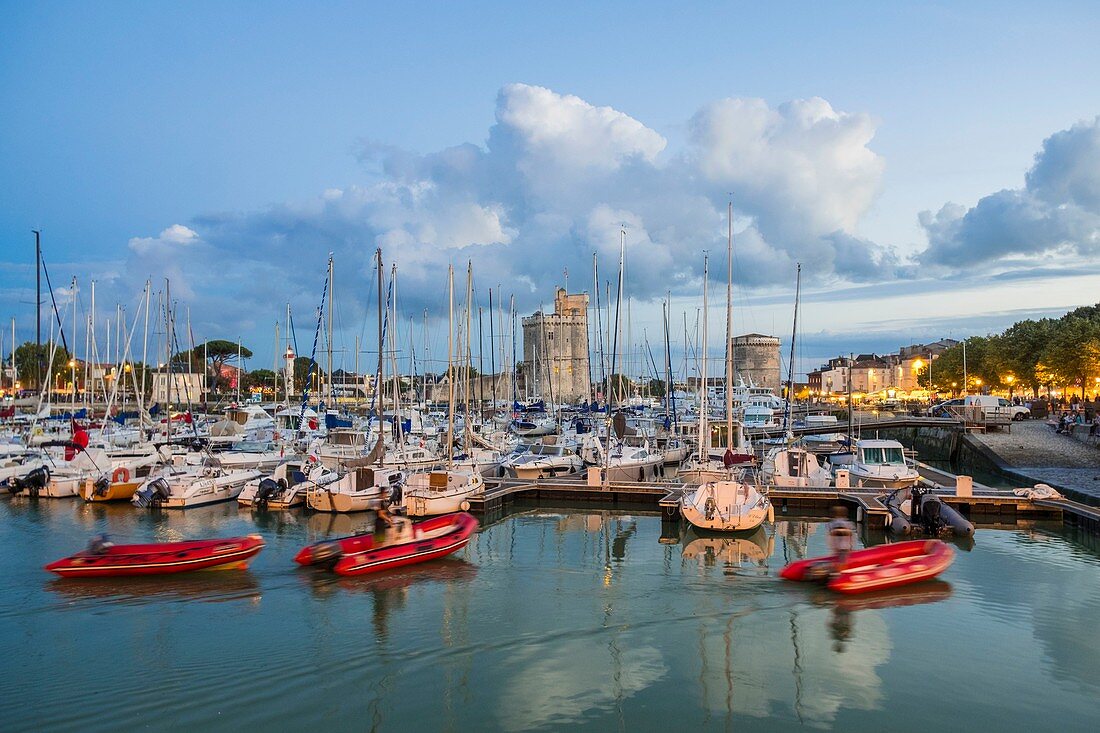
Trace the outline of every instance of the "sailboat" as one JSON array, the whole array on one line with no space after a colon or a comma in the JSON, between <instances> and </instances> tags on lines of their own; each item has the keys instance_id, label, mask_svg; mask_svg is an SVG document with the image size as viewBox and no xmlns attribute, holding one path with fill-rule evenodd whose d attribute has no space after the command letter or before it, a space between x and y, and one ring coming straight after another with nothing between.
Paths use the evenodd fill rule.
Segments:
<instances>
[{"instance_id":1,"label":"sailboat","mask_svg":"<svg viewBox=\"0 0 1100 733\"><path fill-rule=\"evenodd\" d=\"M705 483L681 497L681 515L696 528L713 531L734 532L754 530L764 522L774 520L774 510L766 494L755 485L742 480L732 479Z\"/></svg>"},{"instance_id":2,"label":"sailboat","mask_svg":"<svg viewBox=\"0 0 1100 733\"><path fill-rule=\"evenodd\" d=\"M791 431L791 401L793 393L794 367L800 297L801 267L799 263L796 273L796 291L790 355L788 366L787 394L784 403L783 427L784 435L783 442L769 449L761 465L761 473L766 483L777 486L788 487L828 486L832 477L829 469L821 465L816 455L801 444L796 444Z\"/></svg>"},{"instance_id":3,"label":"sailboat","mask_svg":"<svg viewBox=\"0 0 1100 733\"><path fill-rule=\"evenodd\" d=\"M403 494L404 505L409 516L428 516L463 511L469 508L469 498L484 490L484 479L479 472L469 469L456 469L453 452L455 417L455 383L453 366L454 344L454 273L452 265L448 270L449 314L448 347L448 423L446 445L448 464L446 469L413 475L409 478Z\"/></svg>"},{"instance_id":4,"label":"sailboat","mask_svg":"<svg viewBox=\"0 0 1100 733\"><path fill-rule=\"evenodd\" d=\"M709 387L706 376L708 307L707 298L709 271L706 255L704 261L703 332L700 396L699 456L679 472L685 483L700 483L718 481L731 478L731 471L738 465L751 462L754 458L751 446L745 437L742 424L734 419L733 400L732 301L732 202L729 203L728 213L727 269L725 349L725 419L724 434L725 450L720 454L715 453L708 421L708 405Z\"/></svg>"}]
</instances>

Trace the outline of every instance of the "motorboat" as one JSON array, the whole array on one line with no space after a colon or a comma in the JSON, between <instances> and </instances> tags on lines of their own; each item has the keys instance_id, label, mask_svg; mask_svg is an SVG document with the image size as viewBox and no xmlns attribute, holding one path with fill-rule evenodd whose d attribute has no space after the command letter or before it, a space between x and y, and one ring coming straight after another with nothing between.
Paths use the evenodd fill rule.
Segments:
<instances>
[{"instance_id":1,"label":"motorboat","mask_svg":"<svg viewBox=\"0 0 1100 733\"><path fill-rule=\"evenodd\" d=\"M941 540L916 540L883 545L849 553L842 567L838 568L836 556L798 560L781 569L780 577L794 581L824 581L829 589L842 593L859 593L901 586L934 578L950 566L954 558L954 550Z\"/></svg>"},{"instance_id":2,"label":"motorboat","mask_svg":"<svg viewBox=\"0 0 1100 733\"><path fill-rule=\"evenodd\" d=\"M174 466L163 469L149 477L134 493L130 503L143 508L173 508L182 509L235 499L249 482L261 476L261 472L255 469L229 470L221 466L216 458L209 457L203 466Z\"/></svg>"},{"instance_id":3,"label":"motorboat","mask_svg":"<svg viewBox=\"0 0 1100 733\"><path fill-rule=\"evenodd\" d=\"M486 478L498 478L501 472L501 465L504 458L500 451L471 445L468 449L461 454L454 457L453 465L459 470L471 470Z\"/></svg>"},{"instance_id":4,"label":"motorboat","mask_svg":"<svg viewBox=\"0 0 1100 733\"><path fill-rule=\"evenodd\" d=\"M582 442L582 455L587 463L604 469L607 481L631 482L636 481L642 482L656 479L663 469L664 461L662 454L651 450L647 439L610 438L610 450L605 446L605 442L595 435L586 433Z\"/></svg>"},{"instance_id":5,"label":"motorboat","mask_svg":"<svg viewBox=\"0 0 1100 733\"><path fill-rule=\"evenodd\" d=\"M130 500L135 492L151 475L170 461L170 451L147 450L143 452L134 452L111 455L109 465L97 476L87 476L80 487L79 494L86 502L101 502Z\"/></svg>"},{"instance_id":6,"label":"motorboat","mask_svg":"<svg viewBox=\"0 0 1100 733\"><path fill-rule=\"evenodd\" d=\"M321 485L313 485L306 488L306 501L310 508L322 512L336 512L340 513L357 512L377 509L384 497L399 499L406 477L405 473L398 469L391 469L369 463L366 458L346 463L346 472L337 480Z\"/></svg>"},{"instance_id":7,"label":"motorboat","mask_svg":"<svg viewBox=\"0 0 1100 733\"><path fill-rule=\"evenodd\" d=\"M745 428L756 429L771 430L780 428L780 424L775 416L775 412L771 407L761 404L749 404L744 409L742 424Z\"/></svg>"},{"instance_id":8,"label":"motorboat","mask_svg":"<svg viewBox=\"0 0 1100 733\"><path fill-rule=\"evenodd\" d=\"M528 413L514 419L511 424L512 432L521 437L535 437L553 434L558 431L558 424L554 416L543 413Z\"/></svg>"},{"instance_id":9,"label":"motorboat","mask_svg":"<svg viewBox=\"0 0 1100 733\"><path fill-rule=\"evenodd\" d=\"M477 520L469 513L459 512L413 523L403 518L396 518L395 526L379 539L373 532L315 543L302 549L294 558L300 565L326 565L339 575L361 575L428 561L449 555L465 547L478 525Z\"/></svg>"},{"instance_id":10,"label":"motorboat","mask_svg":"<svg viewBox=\"0 0 1100 733\"><path fill-rule=\"evenodd\" d=\"M44 568L64 577L85 578L173 574L201 570L246 569L252 558L262 550L265 541L258 535L250 535L243 537L220 538L188 541L144 544L116 545L101 538L94 540L87 550L51 563Z\"/></svg>"},{"instance_id":11,"label":"motorboat","mask_svg":"<svg viewBox=\"0 0 1100 733\"><path fill-rule=\"evenodd\" d=\"M848 469L851 485L864 487L894 489L911 487L917 484L920 477L916 468L907 460L901 443L895 440L867 439L859 439L854 442L853 451L828 456L834 473L839 468Z\"/></svg>"},{"instance_id":12,"label":"motorboat","mask_svg":"<svg viewBox=\"0 0 1100 733\"><path fill-rule=\"evenodd\" d=\"M688 457L691 452L691 448L685 439L675 436L668 436L654 438L654 446L657 451L661 453L663 461L665 466L674 467L680 467Z\"/></svg>"},{"instance_id":13,"label":"motorboat","mask_svg":"<svg viewBox=\"0 0 1100 733\"><path fill-rule=\"evenodd\" d=\"M575 474L581 470L583 462L578 454L564 445L547 440L531 445L527 451L511 455L501 465L506 476L512 478L535 479Z\"/></svg>"},{"instance_id":14,"label":"motorboat","mask_svg":"<svg viewBox=\"0 0 1100 733\"><path fill-rule=\"evenodd\" d=\"M317 462L293 460L279 464L269 476L249 482L237 498L238 504L243 507L274 510L290 509L305 504L307 491L310 487L322 487L340 479L339 473Z\"/></svg>"},{"instance_id":15,"label":"motorboat","mask_svg":"<svg viewBox=\"0 0 1100 733\"><path fill-rule=\"evenodd\" d=\"M761 464L760 468L762 479L767 484L782 487L824 487L830 485L832 478L832 472L820 463L816 455L805 448L792 445L774 447L768 452Z\"/></svg>"},{"instance_id":16,"label":"motorboat","mask_svg":"<svg viewBox=\"0 0 1100 733\"><path fill-rule=\"evenodd\" d=\"M375 443L373 436L362 430L348 429L329 430L323 441L315 441L310 448L310 452L316 454L324 464L335 469L340 463L365 456Z\"/></svg>"},{"instance_id":17,"label":"motorboat","mask_svg":"<svg viewBox=\"0 0 1100 733\"><path fill-rule=\"evenodd\" d=\"M416 474L409 477L403 495L403 502L409 516L431 516L469 510L469 499L484 490L484 479L479 473L469 470L448 469Z\"/></svg>"},{"instance_id":18,"label":"motorboat","mask_svg":"<svg viewBox=\"0 0 1100 733\"><path fill-rule=\"evenodd\" d=\"M210 425L208 431L210 444L223 443L228 444L243 440L253 440L264 441L273 439L276 424L275 419L257 404L244 403L239 405L234 405L227 408L223 419Z\"/></svg>"},{"instance_id":19,"label":"motorboat","mask_svg":"<svg viewBox=\"0 0 1100 733\"><path fill-rule=\"evenodd\" d=\"M774 510L767 496L751 483L739 480L727 480L705 483L681 497L680 507L682 516L692 525L702 530L733 532L754 530L764 522L774 520Z\"/></svg>"},{"instance_id":20,"label":"motorboat","mask_svg":"<svg viewBox=\"0 0 1100 733\"><path fill-rule=\"evenodd\" d=\"M845 444L846 438L842 432L829 432L827 433L810 433L803 435L802 439L806 448L816 453L828 453L837 451ZM803 420L803 426L808 429L824 429L838 426L838 418L834 415L819 414L817 415L807 415Z\"/></svg>"},{"instance_id":21,"label":"motorboat","mask_svg":"<svg viewBox=\"0 0 1100 733\"><path fill-rule=\"evenodd\" d=\"M13 478L9 485L9 491L14 495L55 498L69 498L77 496L86 478L97 478L112 465L106 450L95 448L89 449L76 449L70 460L61 462L47 461L47 465L30 471L22 478Z\"/></svg>"}]
</instances>

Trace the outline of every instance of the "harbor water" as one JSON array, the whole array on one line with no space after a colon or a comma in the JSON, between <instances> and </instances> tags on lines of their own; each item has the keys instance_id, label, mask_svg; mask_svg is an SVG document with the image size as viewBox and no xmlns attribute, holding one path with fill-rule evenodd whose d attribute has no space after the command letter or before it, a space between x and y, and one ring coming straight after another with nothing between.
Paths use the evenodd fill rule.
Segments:
<instances>
[{"instance_id":1,"label":"harbor water","mask_svg":"<svg viewBox=\"0 0 1100 733\"><path fill-rule=\"evenodd\" d=\"M482 529L463 552L449 559L373 576L345 579L295 566L290 559L304 543L361 529L368 518L297 513L254 515L231 504L161 514L71 501L4 500L0 505L0 663L4 681L0 725L3 731L251 730L508 731L533 730L927 730L1090 731L1100 726L1100 548L1056 524L979 531L972 547L958 549L955 563L939 581L883 594L847 598L776 578L785 561L825 552L822 526L817 520L779 517L775 526L743 538L711 538L669 528L655 514L539 508L523 510ZM101 531L122 542L261 533L268 545L247 572L202 573L168 579L77 581L54 578L41 566L79 549Z\"/></svg>"}]
</instances>

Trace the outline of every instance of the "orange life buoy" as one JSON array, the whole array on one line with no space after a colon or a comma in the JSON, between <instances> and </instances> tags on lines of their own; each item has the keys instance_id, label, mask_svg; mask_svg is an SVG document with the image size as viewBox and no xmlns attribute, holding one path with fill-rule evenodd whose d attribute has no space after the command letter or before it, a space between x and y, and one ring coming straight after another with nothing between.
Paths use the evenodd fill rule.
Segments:
<instances>
[{"instance_id":1,"label":"orange life buoy","mask_svg":"<svg viewBox=\"0 0 1100 733\"><path fill-rule=\"evenodd\" d=\"M119 467L114 470L112 474L112 483L126 483L130 481L130 473L128 469L124 467Z\"/></svg>"}]
</instances>

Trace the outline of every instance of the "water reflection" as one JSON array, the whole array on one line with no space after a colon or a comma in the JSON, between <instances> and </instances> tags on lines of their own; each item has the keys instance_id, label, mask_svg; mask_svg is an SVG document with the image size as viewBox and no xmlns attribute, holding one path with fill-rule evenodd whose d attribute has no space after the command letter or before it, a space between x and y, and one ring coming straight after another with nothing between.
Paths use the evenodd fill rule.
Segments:
<instances>
[{"instance_id":1,"label":"water reflection","mask_svg":"<svg viewBox=\"0 0 1100 733\"><path fill-rule=\"evenodd\" d=\"M92 601L123 605L143 605L174 601L222 602L246 599L258 603L262 595L260 585L251 572L224 571L216 573L200 573L180 574L175 576L89 579L57 578L46 582L48 590L67 601Z\"/></svg>"},{"instance_id":2,"label":"water reflection","mask_svg":"<svg viewBox=\"0 0 1100 733\"><path fill-rule=\"evenodd\" d=\"M762 527L749 534L723 535L701 532L694 528L687 529L681 539L683 546L681 553L683 559L697 561L701 567L721 567L726 574L735 574L744 573L758 575L767 575L768 561L773 554L775 545L774 534Z\"/></svg>"},{"instance_id":3,"label":"water reflection","mask_svg":"<svg viewBox=\"0 0 1100 733\"><path fill-rule=\"evenodd\" d=\"M295 566L291 557L308 541L369 530L372 517L289 512L253 513L228 504L160 514L64 501L0 505L0 612L25 711L5 715L6 730L143 728L214 730L307 728L321 715L332 729L518 730L789 729L802 726L860 731L879 730L886 714L914 729L941 728L944 720L965 720L989 729L1092 729L1099 675L1100 637L1087 632L1100 610L1100 562L1095 549L1056 530L983 530L973 551L960 556L942 581L860 596L838 596L813 586L780 582L775 573L786 562L826 552L820 523L787 516L751 536L705 536L643 513L535 509L481 529L465 550L447 559L353 579ZM121 540L262 533L268 544L248 572L94 582L49 579L41 565L84 546L89 534L111 532ZM109 657L119 689L111 697L87 683L87 672ZM239 669L279 669L258 683ZM148 695L149 679L158 680L156 695ZM977 692L972 679L990 681ZM870 533L860 543L884 541Z\"/></svg>"}]
</instances>

